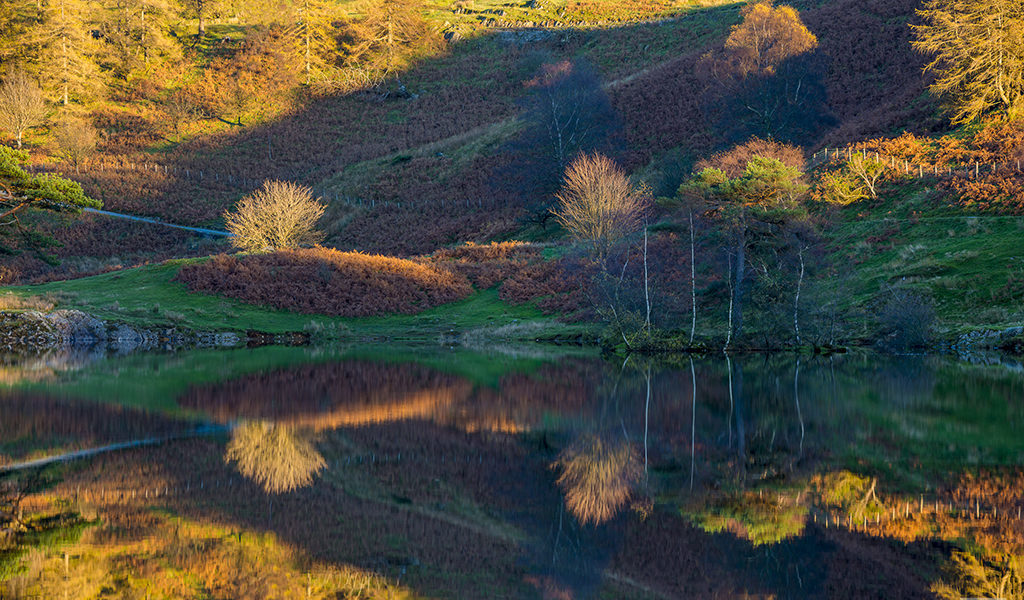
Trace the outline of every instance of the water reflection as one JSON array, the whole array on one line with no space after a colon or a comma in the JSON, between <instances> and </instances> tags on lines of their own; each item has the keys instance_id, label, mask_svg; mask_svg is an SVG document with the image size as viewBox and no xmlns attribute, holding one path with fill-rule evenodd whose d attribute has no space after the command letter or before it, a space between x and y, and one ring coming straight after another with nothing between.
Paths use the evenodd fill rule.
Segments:
<instances>
[{"instance_id":1,"label":"water reflection","mask_svg":"<svg viewBox=\"0 0 1024 600\"><path fill-rule=\"evenodd\" d=\"M240 473L259 484L267 493L278 494L292 491L311 484L315 475L326 466L324 458L315 448L312 442L293 426L275 424L266 422L247 422L234 427L226 449L225 460L236 465Z\"/></svg>"},{"instance_id":2,"label":"water reflection","mask_svg":"<svg viewBox=\"0 0 1024 600\"><path fill-rule=\"evenodd\" d=\"M682 358L675 362L550 356L528 352L497 355L396 349L269 349L117 359L0 392L0 448L7 462L212 422L231 429L227 435L99 456L60 473L48 493L72 506L95 506L107 522L137 521L155 506L182 520L240 531L270 532L310 562L371 572L420 596L606 597L861 597L872 594L871 581L883 581L896 597L929 597L948 589L968 591L963 574L973 569L993 581L1016 571L999 556L1024 556L1024 525L1017 513L1024 504L1024 376L1000 367L974 366L936 357L885 357L869 354L827 357L759 356ZM95 534L128 554L128 534L102 524ZM242 588L227 586L218 597L238 597Z\"/></svg>"},{"instance_id":3,"label":"water reflection","mask_svg":"<svg viewBox=\"0 0 1024 600\"><path fill-rule=\"evenodd\" d=\"M571 444L560 453L554 466L559 472L557 483L564 495L567 508L582 524L601 524L615 517L631 497L642 479L643 469L638 451L624 439L613 435L606 437L589 434Z\"/></svg>"}]
</instances>

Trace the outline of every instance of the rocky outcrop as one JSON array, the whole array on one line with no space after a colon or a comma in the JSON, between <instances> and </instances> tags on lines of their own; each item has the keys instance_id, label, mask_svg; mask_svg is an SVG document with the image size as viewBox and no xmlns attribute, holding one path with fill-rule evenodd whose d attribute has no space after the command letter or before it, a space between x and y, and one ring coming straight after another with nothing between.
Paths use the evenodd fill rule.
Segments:
<instances>
[{"instance_id":1,"label":"rocky outcrop","mask_svg":"<svg viewBox=\"0 0 1024 600\"><path fill-rule=\"evenodd\" d=\"M1021 339L1024 335L1024 326L1017 326L999 330L979 330L966 333L960 336L951 344L951 348L954 352L961 353L982 350L1007 350L1020 344Z\"/></svg>"},{"instance_id":2,"label":"rocky outcrop","mask_svg":"<svg viewBox=\"0 0 1024 600\"><path fill-rule=\"evenodd\" d=\"M109 352L124 353L161 348L237 346L245 340L236 333L195 332L172 329L153 329L133 327L123 323L104 321L81 311L69 310L59 310L48 313L32 312L0 312L0 352L16 353L35 352L46 350L78 348L99 348Z\"/></svg>"}]
</instances>

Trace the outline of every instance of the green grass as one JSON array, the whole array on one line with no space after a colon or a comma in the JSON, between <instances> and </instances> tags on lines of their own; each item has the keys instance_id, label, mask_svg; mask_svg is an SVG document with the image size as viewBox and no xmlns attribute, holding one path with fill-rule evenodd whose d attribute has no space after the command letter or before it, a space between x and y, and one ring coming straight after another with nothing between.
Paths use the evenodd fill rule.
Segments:
<instances>
[{"instance_id":1,"label":"green grass","mask_svg":"<svg viewBox=\"0 0 1024 600\"><path fill-rule=\"evenodd\" d=\"M500 299L496 290L485 290L461 301L433 308L417 314L364 318L347 318L296 313L248 304L219 296L189 292L183 284L172 281L181 266L204 259L183 259L150 265L79 279L28 286L0 288L0 294L7 293L25 297L46 296L56 300L57 308L80 310L105 320L121 322L138 327L182 327L194 330L225 331L241 331L254 330L269 333L282 333L318 329L342 338L364 339L369 338L393 341L436 341L441 335L452 336L474 329L527 321L545 323L545 335L568 337L582 333L582 327L562 324L530 305L511 306Z\"/></svg>"},{"instance_id":2,"label":"green grass","mask_svg":"<svg viewBox=\"0 0 1024 600\"><path fill-rule=\"evenodd\" d=\"M844 210L840 223L827 234L831 263L853 265L847 299L848 306L872 312L896 289L908 289L929 297L934 301L940 334L951 335L976 328L1002 328L1020 324L1024 317L1024 217L973 215L936 203L936 193L914 183L895 190L875 209L857 206Z\"/></svg>"}]
</instances>

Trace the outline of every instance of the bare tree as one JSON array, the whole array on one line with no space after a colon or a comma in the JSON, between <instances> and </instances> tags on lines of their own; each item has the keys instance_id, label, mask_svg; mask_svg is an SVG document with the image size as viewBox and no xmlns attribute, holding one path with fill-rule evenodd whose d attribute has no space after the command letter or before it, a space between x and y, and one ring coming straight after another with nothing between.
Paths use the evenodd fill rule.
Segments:
<instances>
[{"instance_id":1,"label":"bare tree","mask_svg":"<svg viewBox=\"0 0 1024 600\"><path fill-rule=\"evenodd\" d=\"M4 81L0 88L0 126L14 134L17 140L17 145L20 150L23 144L23 135L26 130L40 124L46 115L47 107L41 91L38 85L22 71L13 71Z\"/></svg>"},{"instance_id":2,"label":"bare tree","mask_svg":"<svg viewBox=\"0 0 1024 600\"><path fill-rule=\"evenodd\" d=\"M261 422L243 424L236 428L228 445L225 460L236 463L239 470L243 475L259 484L269 493L285 493L311 484L314 477L326 464L322 456L309 441L302 438L293 429L284 426Z\"/></svg>"},{"instance_id":3,"label":"bare tree","mask_svg":"<svg viewBox=\"0 0 1024 600\"><path fill-rule=\"evenodd\" d=\"M597 153L581 156L571 163L566 171L563 189L555 196L560 202L553 212L560 224L576 239L588 244L602 266L611 246L626 236L637 231L644 224L644 216L650 202L650 195L645 187L634 185L620 168L609 158Z\"/></svg>"},{"instance_id":4,"label":"bare tree","mask_svg":"<svg viewBox=\"0 0 1024 600\"><path fill-rule=\"evenodd\" d=\"M180 137L183 126L199 121L203 116L202 108L194 95L183 89L176 91L169 95L163 103L163 109L172 127L174 134Z\"/></svg>"},{"instance_id":5,"label":"bare tree","mask_svg":"<svg viewBox=\"0 0 1024 600\"><path fill-rule=\"evenodd\" d=\"M528 92L521 100L523 129L508 148L515 157L511 165L501 173L496 184L501 188L514 190L517 196L534 197L533 205L544 208L534 217L543 224L550 214L547 200L557 188L565 171L573 160L583 153L601 152L613 156L621 145L621 123L595 69L584 60L552 62L541 66L536 76L524 83Z\"/></svg>"},{"instance_id":6,"label":"bare tree","mask_svg":"<svg viewBox=\"0 0 1024 600\"><path fill-rule=\"evenodd\" d=\"M56 140L60 157L72 165L78 174L83 162L95 152L98 138L97 132L93 126L84 120L69 120L62 123L58 128L56 134Z\"/></svg>"},{"instance_id":7,"label":"bare tree","mask_svg":"<svg viewBox=\"0 0 1024 600\"><path fill-rule=\"evenodd\" d=\"M625 440L609 440L593 434L579 440L567 448L560 454L555 466L562 471L556 482L562 488L568 510L583 524L600 524L613 518L630 498L642 475L639 453Z\"/></svg>"},{"instance_id":8,"label":"bare tree","mask_svg":"<svg viewBox=\"0 0 1024 600\"><path fill-rule=\"evenodd\" d=\"M225 213L226 227L234 236L232 240L235 245L248 251L261 251L293 248L318 243L324 235L314 229L325 209L324 204L313 198L311 188L294 183L278 181L264 182L263 188L242 199L234 211Z\"/></svg>"}]
</instances>

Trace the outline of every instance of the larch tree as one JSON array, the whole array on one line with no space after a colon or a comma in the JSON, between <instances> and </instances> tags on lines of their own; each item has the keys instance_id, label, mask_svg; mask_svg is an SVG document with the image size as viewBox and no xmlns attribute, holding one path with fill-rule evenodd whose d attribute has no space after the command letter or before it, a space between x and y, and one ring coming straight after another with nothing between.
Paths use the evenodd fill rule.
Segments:
<instances>
[{"instance_id":1,"label":"larch tree","mask_svg":"<svg viewBox=\"0 0 1024 600\"><path fill-rule=\"evenodd\" d=\"M80 0L40 0L38 22L28 38L34 49L33 58L47 90L55 95L59 103L66 106L75 98L85 97L95 86L97 68L91 57L95 54L96 41L90 33L89 7Z\"/></svg>"},{"instance_id":2,"label":"larch tree","mask_svg":"<svg viewBox=\"0 0 1024 600\"><path fill-rule=\"evenodd\" d=\"M47 107L39 86L23 71L18 70L9 74L0 85L0 128L7 130L15 136L18 148L22 149L24 131L41 124L47 113Z\"/></svg>"},{"instance_id":3,"label":"larch tree","mask_svg":"<svg viewBox=\"0 0 1024 600\"><path fill-rule=\"evenodd\" d=\"M393 75L406 66L411 58L418 53L440 46L440 39L423 16L423 0L365 0L362 4L362 17L347 20L344 30L343 50L349 63L380 74L381 79Z\"/></svg>"},{"instance_id":4,"label":"larch tree","mask_svg":"<svg viewBox=\"0 0 1024 600\"><path fill-rule=\"evenodd\" d=\"M165 25L169 7L165 0L114 0L105 6L99 17L99 31L104 42L104 50L99 61L102 66L122 79L126 79L132 72L149 66L151 61L155 57L172 53L176 48L169 36Z\"/></svg>"},{"instance_id":5,"label":"larch tree","mask_svg":"<svg viewBox=\"0 0 1024 600\"><path fill-rule=\"evenodd\" d=\"M934 72L937 76L931 87L932 92L947 101L954 124L962 124L994 112L1012 120L1024 115L1024 4L1019 0L929 0L918 12L925 24L913 26L916 39L913 43L916 50L934 57L925 70Z\"/></svg>"},{"instance_id":6,"label":"larch tree","mask_svg":"<svg viewBox=\"0 0 1024 600\"><path fill-rule=\"evenodd\" d=\"M4 0L0 5L0 64L4 65L17 64L24 62L26 58L26 52L30 47L24 43L33 24L37 19L37 11L35 7L35 3L30 0Z\"/></svg>"},{"instance_id":7,"label":"larch tree","mask_svg":"<svg viewBox=\"0 0 1024 600\"><path fill-rule=\"evenodd\" d=\"M311 85L314 77L322 75L326 66L337 56L338 48L334 23L337 18L337 10L335 5L324 0L295 0L296 24L298 30L302 60L302 64L306 85Z\"/></svg>"}]
</instances>

